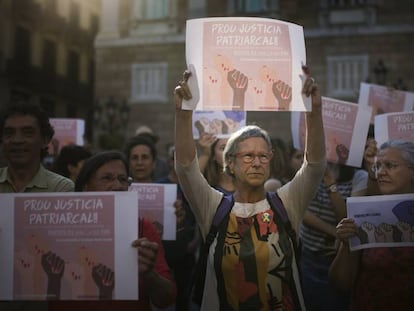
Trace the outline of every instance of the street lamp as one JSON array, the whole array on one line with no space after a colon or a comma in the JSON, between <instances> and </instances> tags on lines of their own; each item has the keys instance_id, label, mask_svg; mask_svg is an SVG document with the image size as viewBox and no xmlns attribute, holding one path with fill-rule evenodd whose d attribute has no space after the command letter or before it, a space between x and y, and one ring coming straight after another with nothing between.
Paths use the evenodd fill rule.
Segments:
<instances>
[{"instance_id":1,"label":"street lamp","mask_svg":"<svg viewBox=\"0 0 414 311\"><path fill-rule=\"evenodd\" d=\"M388 70L385 65L382 59L380 59L375 66L374 69L373 69L376 81L376 84L381 85L386 85L386 79L388 72Z\"/></svg>"},{"instance_id":2,"label":"street lamp","mask_svg":"<svg viewBox=\"0 0 414 311\"><path fill-rule=\"evenodd\" d=\"M106 107L107 119L110 131L111 132L112 132L117 111L117 104L112 96L110 96L105 105Z\"/></svg>"},{"instance_id":3,"label":"street lamp","mask_svg":"<svg viewBox=\"0 0 414 311\"><path fill-rule=\"evenodd\" d=\"M388 68L385 65L384 61L380 58L377 63L374 67L373 70L375 77L375 83L379 85L386 86L388 72ZM392 83L392 87L398 90L402 90L405 91L408 89L403 80L402 77L398 77L400 78L397 78L396 82Z\"/></svg>"},{"instance_id":4,"label":"street lamp","mask_svg":"<svg viewBox=\"0 0 414 311\"><path fill-rule=\"evenodd\" d=\"M112 96L111 96L104 102L97 100L94 106L94 111L93 116L94 122L93 126L95 130L95 137L94 141L98 141L99 149L105 150L112 149L122 149L125 140L126 132L129 119L130 107L126 99L118 100Z\"/></svg>"}]
</instances>

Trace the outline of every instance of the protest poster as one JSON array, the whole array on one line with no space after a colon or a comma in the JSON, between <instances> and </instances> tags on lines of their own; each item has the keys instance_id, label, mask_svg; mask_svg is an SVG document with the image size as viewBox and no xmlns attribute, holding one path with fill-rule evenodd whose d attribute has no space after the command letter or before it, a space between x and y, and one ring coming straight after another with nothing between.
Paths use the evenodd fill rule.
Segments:
<instances>
[{"instance_id":1,"label":"protest poster","mask_svg":"<svg viewBox=\"0 0 414 311\"><path fill-rule=\"evenodd\" d=\"M228 138L230 135L246 125L246 111L200 111L196 110L193 115L193 129L194 139L199 139L200 135L206 133L215 135L218 138Z\"/></svg>"},{"instance_id":2,"label":"protest poster","mask_svg":"<svg viewBox=\"0 0 414 311\"><path fill-rule=\"evenodd\" d=\"M138 277L137 250L130 245L138 236L138 210L136 193L120 192L84 192L80 193L43 193L1 194L0 225L0 300L39 300L58 299L63 300L138 299Z\"/></svg>"},{"instance_id":3,"label":"protest poster","mask_svg":"<svg viewBox=\"0 0 414 311\"><path fill-rule=\"evenodd\" d=\"M137 197L140 217L146 218L154 224L163 240L176 240L176 220L174 204L177 199L177 184L138 183L132 183L129 188L129 191L137 192Z\"/></svg>"},{"instance_id":4,"label":"protest poster","mask_svg":"<svg viewBox=\"0 0 414 311\"><path fill-rule=\"evenodd\" d=\"M371 107L362 106L349 102L326 97L322 97L322 114L324 129L327 160L332 163L344 164L350 166L361 167L365 145L369 127L369 121L371 114ZM304 150L306 130L305 119L304 113L298 112L291 113L291 127L294 147L300 150Z\"/></svg>"},{"instance_id":5,"label":"protest poster","mask_svg":"<svg viewBox=\"0 0 414 311\"><path fill-rule=\"evenodd\" d=\"M54 129L55 133L49 145L49 155L55 156L59 153L63 146L70 144L74 144L84 146L84 141L85 121L82 119L60 118L50 118L50 123Z\"/></svg>"},{"instance_id":6,"label":"protest poster","mask_svg":"<svg viewBox=\"0 0 414 311\"><path fill-rule=\"evenodd\" d=\"M375 116L374 123L374 135L378 146L389 140L405 140L409 141L414 142L414 111L409 112L403 112L387 113Z\"/></svg>"},{"instance_id":7,"label":"protest poster","mask_svg":"<svg viewBox=\"0 0 414 311\"><path fill-rule=\"evenodd\" d=\"M374 122L374 117L381 114L394 112L413 111L414 109L414 93L395 89L389 87L372 84L364 83L360 83L360 89L358 103L360 105L368 106L372 107L372 112L370 122L372 125Z\"/></svg>"},{"instance_id":8,"label":"protest poster","mask_svg":"<svg viewBox=\"0 0 414 311\"><path fill-rule=\"evenodd\" d=\"M183 109L192 110L234 110L257 111L311 111L311 100L301 92L304 80L302 65L306 64L306 56L304 36L302 26L287 22L274 19L247 17L218 17L216 18L204 18L188 20L186 28L186 58L187 66L192 74L188 82L193 95L192 99L183 101Z\"/></svg>"},{"instance_id":9,"label":"protest poster","mask_svg":"<svg viewBox=\"0 0 414 311\"><path fill-rule=\"evenodd\" d=\"M414 247L414 198L413 194L397 194L395 195L367 196L361 197L351 197L347 198L347 217L354 219L355 223L358 227L358 234L349 240L350 250L356 250L377 247L403 247L407 246Z\"/></svg>"}]
</instances>

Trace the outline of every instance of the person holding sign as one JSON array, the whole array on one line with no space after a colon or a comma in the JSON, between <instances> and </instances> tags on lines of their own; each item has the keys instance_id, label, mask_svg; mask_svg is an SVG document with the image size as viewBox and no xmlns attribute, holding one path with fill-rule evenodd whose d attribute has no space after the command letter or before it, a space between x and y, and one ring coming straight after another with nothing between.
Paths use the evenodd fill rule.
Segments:
<instances>
[{"instance_id":1,"label":"person holding sign","mask_svg":"<svg viewBox=\"0 0 414 311\"><path fill-rule=\"evenodd\" d=\"M47 169L42 165L42 161L47 154L48 145L54 134L54 130L45 111L39 107L25 102L18 102L2 111L0 118L0 140L7 166L0 168L0 193L35 192L68 192L73 191L74 185L70 179L55 173ZM45 303L40 301L5 301L0 303L0 310L15 309L37 309L46 308Z\"/></svg>"},{"instance_id":2,"label":"person holding sign","mask_svg":"<svg viewBox=\"0 0 414 311\"><path fill-rule=\"evenodd\" d=\"M140 217L138 239L132 242L132 246L138 248L139 280L139 301L122 301L106 300L103 302L94 301L50 302L49 307L49 311L80 310L92 310L99 309L100 311L107 310L152 310L151 304L160 308L164 308L169 306L174 303L176 295L176 287L171 275L170 270L165 260L161 239L152 223ZM130 180L128 176L128 165L123 153L116 151L106 151L94 155L85 162L79 174L75 184L75 191L127 191L130 184ZM105 282L101 282L95 277L99 289L105 291Z\"/></svg>"},{"instance_id":3,"label":"person holding sign","mask_svg":"<svg viewBox=\"0 0 414 311\"><path fill-rule=\"evenodd\" d=\"M341 219L346 215L346 199L351 196L360 196L365 194L367 182L367 171L335 163L330 163L329 160L324 176L315 196L312 200L305 213L301 227L300 235L301 243L301 256L300 261L302 288L307 310L328 311L334 310L338 311L343 310L348 310L349 306L349 293L339 293L329 285L328 274L330 265L336 254L336 226Z\"/></svg>"},{"instance_id":4,"label":"person holding sign","mask_svg":"<svg viewBox=\"0 0 414 311\"><path fill-rule=\"evenodd\" d=\"M273 155L269 134L257 126L247 126L232 134L227 142L224 152L224 166L226 173L232 176L236 190L232 196L234 206L220 226L209 251L203 297L201 303L201 310L300 310L305 308L301 292L299 276L293 246L297 239L292 237L292 231L297 229L307 206L310 202L322 177L325 166L325 149L321 110L321 99L318 86L310 76L308 68L303 67L306 75L302 91L304 95L312 98L312 112L306 113L307 139L304 163L292 181L279 189L273 197L279 199L279 212L275 213L263 185L269 176L270 164ZM223 198L223 193L211 187L202 175L199 170L192 130L192 111L182 110L182 102L191 98L191 93L187 83L191 73L185 71L183 80L174 90L174 99L176 111L176 130L175 134L176 150L176 168L180 183L194 213L204 240L209 232L216 210ZM286 209L285 217L275 216Z\"/></svg>"},{"instance_id":5,"label":"person holding sign","mask_svg":"<svg viewBox=\"0 0 414 311\"><path fill-rule=\"evenodd\" d=\"M336 235L340 242L339 250L330 268L329 274L331 282L341 290L352 290L351 301L351 310L408 310L412 308L412 295L414 291L414 247L382 247L368 248L351 252L349 246L349 239L358 234L358 229L353 218L343 218L336 227ZM414 143L396 140L387 142L381 145L377 153L376 161L372 164L372 172L377 180L378 187L382 195L401 194L414 194Z\"/></svg>"},{"instance_id":6,"label":"person holding sign","mask_svg":"<svg viewBox=\"0 0 414 311\"><path fill-rule=\"evenodd\" d=\"M192 272L195 262L195 253L196 245L193 245L193 238L197 239L195 231L196 225L190 209L187 202L178 185L177 190L177 198L174 203L175 212L177 217L177 226L176 239L172 241L166 240L162 241L165 252L165 257L170 268L173 273L176 284L178 288L175 308L185 311L188 306ZM138 135L130 139L126 144L124 151L129 167L129 172L133 179L133 183L159 183L163 184L170 183L177 183L173 165L168 177L155 179L154 174L156 167L157 152L156 147L152 140L147 137ZM163 224L154 219L155 227L163 228ZM162 233L163 229L158 229ZM170 158L173 164L174 160Z\"/></svg>"},{"instance_id":7,"label":"person holding sign","mask_svg":"<svg viewBox=\"0 0 414 311\"><path fill-rule=\"evenodd\" d=\"M176 173L174 165L175 146L171 146L169 150L168 164L170 171L167 178L157 180L156 183L167 184L177 184L177 198L174 204L176 219L176 240L162 240L164 248L167 262L173 274L177 287L177 296L175 306L175 310L179 310L184 311L191 310L191 288L196 262L196 255L200 245L201 239L198 227L193 214L187 200L182 192Z\"/></svg>"}]
</instances>

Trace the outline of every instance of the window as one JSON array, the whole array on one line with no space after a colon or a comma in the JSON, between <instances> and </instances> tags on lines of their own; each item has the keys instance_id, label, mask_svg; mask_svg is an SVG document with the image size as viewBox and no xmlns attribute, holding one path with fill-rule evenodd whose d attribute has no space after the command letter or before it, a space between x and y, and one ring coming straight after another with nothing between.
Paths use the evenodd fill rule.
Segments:
<instances>
[{"instance_id":1,"label":"window","mask_svg":"<svg viewBox=\"0 0 414 311\"><path fill-rule=\"evenodd\" d=\"M70 24L76 27L80 27L80 11L79 4L72 1L70 4L70 13L69 20Z\"/></svg>"},{"instance_id":2,"label":"window","mask_svg":"<svg viewBox=\"0 0 414 311\"><path fill-rule=\"evenodd\" d=\"M56 11L56 0L46 0L45 3L46 9L50 11L51 12L55 13Z\"/></svg>"},{"instance_id":3,"label":"window","mask_svg":"<svg viewBox=\"0 0 414 311\"><path fill-rule=\"evenodd\" d=\"M76 102L71 102L66 105L66 116L69 118L76 118L77 114L77 107Z\"/></svg>"},{"instance_id":4,"label":"window","mask_svg":"<svg viewBox=\"0 0 414 311\"><path fill-rule=\"evenodd\" d=\"M68 79L75 81L79 81L80 63L80 58L78 53L72 50L71 49L68 53L67 70L67 75Z\"/></svg>"},{"instance_id":5,"label":"window","mask_svg":"<svg viewBox=\"0 0 414 311\"><path fill-rule=\"evenodd\" d=\"M30 102L31 98L31 94L27 91L14 88L11 91L10 98L11 96L11 102L20 102L18 101Z\"/></svg>"},{"instance_id":6,"label":"window","mask_svg":"<svg viewBox=\"0 0 414 311\"><path fill-rule=\"evenodd\" d=\"M97 15L93 14L92 13L90 20L90 28L91 32L95 35L98 33L99 29L99 19Z\"/></svg>"},{"instance_id":7,"label":"window","mask_svg":"<svg viewBox=\"0 0 414 311\"><path fill-rule=\"evenodd\" d=\"M376 20L376 6L377 0L321 0L320 3L321 10L319 12L319 19L321 24L326 26L331 25L365 24L370 25L375 24Z\"/></svg>"},{"instance_id":8,"label":"window","mask_svg":"<svg viewBox=\"0 0 414 311\"><path fill-rule=\"evenodd\" d=\"M170 0L132 0L134 1L133 5L138 7L137 8L138 10L142 12L142 18L145 20L162 19L167 18L169 17L170 7Z\"/></svg>"},{"instance_id":9,"label":"window","mask_svg":"<svg viewBox=\"0 0 414 311\"><path fill-rule=\"evenodd\" d=\"M0 51L0 75L4 73L6 69L6 63L4 55L2 51Z\"/></svg>"},{"instance_id":10,"label":"window","mask_svg":"<svg viewBox=\"0 0 414 311\"><path fill-rule=\"evenodd\" d=\"M131 86L132 92L131 96L133 101L144 102L168 102L167 91L167 73L168 67L166 63L146 63L144 64L133 64L132 67L132 88Z\"/></svg>"},{"instance_id":11,"label":"window","mask_svg":"<svg viewBox=\"0 0 414 311\"><path fill-rule=\"evenodd\" d=\"M351 55L347 56L332 56L327 58L327 76L328 96L345 99L348 98L354 98L357 96L361 82L366 80L369 74L369 60L368 55Z\"/></svg>"},{"instance_id":12,"label":"window","mask_svg":"<svg viewBox=\"0 0 414 311\"><path fill-rule=\"evenodd\" d=\"M16 64L19 64L19 66L24 67L29 66L31 62L30 60L31 54L31 32L26 29L22 27L18 26L17 25L15 36L15 54Z\"/></svg>"},{"instance_id":13,"label":"window","mask_svg":"<svg viewBox=\"0 0 414 311\"><path fill-rule=\"evenodd\" d=\"M129 30L129 34L131 37L138 36L147 37L170 34L176 34L178 27L178 20L174 18L177 17L177 11L179 8L181 0L129 0L131 9L130 11ZM156 38L160 41L164 39Z\"/></svg>"},{"instance_id":14,"label":"window","mask_svg":"<svg viewBox=\"0 0 414 311\"><path fill-rule=\"evenodd\" d=\"M94 59L90 59L89 61L88 76L88 82L91 86L92 87L94 86L95 78L95 63Z\"/></svg>"},{"instance_id":15,"label":"window","mask_svg":"<svg viewBox=\"0 0 414 311\"><path fill-rule=\"evenodd\" d=\"M349 8L354 7L352 8L359 7L369 5L375 5L377 1L375 0L325 0L327 7L328 6L331 8Z\"/></svg>"},{"instance_id":16,"label":"window","mask_svg":"<svg viewBox=\"0 0 414 311\"><path fill-rule=\"evenodd\" d=\"M262 13L270 11L277 11L279 7L279 0L229 0L227 6L228 4L228 11L230 14L257 13Z\"/></svg>"},{"instance_id":17,"label":"window","mask_svg":"<svg viewBox=\"0 0 414 311\"><path fill-rule=\"evenodd\" d=\"M52 99L41 97L40 100L40 107L48 113L49 117L51 117L55 116L56 106L56 102Z\"/></svg>"},{"instance_id":18,"label":"window","mask_svg":"<svg viewBox=\"0 0 414 311\"><path fill-rule=\"evenodd\" d=\"M57 50L55 42L47 39L45 41L44 39L43 50L43 67L46 72L51 73L55 73L56 69L56 60Z\"/></svg>"}]
</instances>

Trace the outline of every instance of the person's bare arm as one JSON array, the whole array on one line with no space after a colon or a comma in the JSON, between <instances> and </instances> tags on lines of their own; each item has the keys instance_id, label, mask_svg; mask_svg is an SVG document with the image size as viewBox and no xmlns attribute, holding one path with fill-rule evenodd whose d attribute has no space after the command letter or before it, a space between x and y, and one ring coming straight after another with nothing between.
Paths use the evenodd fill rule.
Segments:
<instances>
[{"instance_id":1,"label":"person's bare arm","mask_svg":"<svg viewBox=\"0 0 414 311\"><path fill-rule=\"evenodd\" d=\"M149 290L151 303L160 308L164 308L170 306L175 300L175 287L173 283L156 272L152 270L152 271L147 274L143 276L145 284L149 284Z\"/></svg>"},{"instance_id":2,"label":"person's bare arm","mask_svg":"<svg viewBox=\"0 0 414 311\"><path fill-rule=\"evenodd\" d=\"M183 99L191 99L192 95L188 87L187 82L190 77L190 71L185 71L183 75L183 79L175 89L174 91L175 113L175 138L176 156L176 160L183 165L189 165L193 160L195 156L196 152L196 148L195 143L193 138L192 125L192 118L193 110L182 110L182 103Z\"/></svg>"},{"instance_id":3,"label":"person's bare arm","mask_svg":"<svg viewBox=\"0 0 414 311\"><path fill-rule=\"evenodd\" d=\"M332 209L334 212L337 222L346 217L347 213L346 208L346 203L345 198L341 195L342 194L338 191L333 192L329 190L328 193L331 204ZM331 186L335 184L336 184L336 180L334 172L333 172L331 166L330 168L329 164L325 170L325 173L323 178L323 182L325 186L329 188ZM335 231L335 226L334 229Z\"/></svg>"},{"instance_id":4,"label":"person's bare arm","mask_svg":"<svg viewBox=\"0 0 414 311\"><path fill-rule=\"evenodd\" d=\"M336 235L340 242L340 245L335 258L332 263L329 270L329 281L337 288L342 291L347 291L351 289L358 273L360 252L356 251L351 252L349 248L348 239L356 234L357 229L352 218L343 218L336 228Z\"/></svg>"},{"instance_id":5,"label":"person's bare arm","mask_svg":"<svg viewBox=\"0 0 414 311\"><path fill-rule=\"evenodd\" d=\"M138 248L139 260L139 275L143 280L148 289L148 294L152 303L157 307L164 308L174 303L176 296L176 288L174 282L163 276L156 271L156 264L159 259L158 256L164 256L163 251L159 252L159 245L155 242L149 240L145 237L133 241L132 246Z\"/></svg>"},{"instance_id":6,"label":"person's bare arm","mask_svg":"<svg viewBox=\"0 0 414 311\"><path fill-rule=\"evenodd\" d=\"M336 231L335 226L332 225L326 222L316 215L309 211L306 211L304 215L303 222L306 225L320 231L325 233L331 236L336 237Z\"/></svg>"},{"instance_id":7,"label":"person's bare arm","mask_svg":"<svg viewBox=\"0 0 414 311\"><path fill-rule=\"evenodd\" d=\"M311 96L312 102L312 111L306 113L306 144L305 151L308 162L318 162L325 158L325 143L323 126L322 113L322 103L320 91L319 86L315 83L314 79L310 77L310 72L307 66L303 66L303 70L306 75L306 80L304 84L302 92L307 96Z\"/></svg>"}]
</instances>

